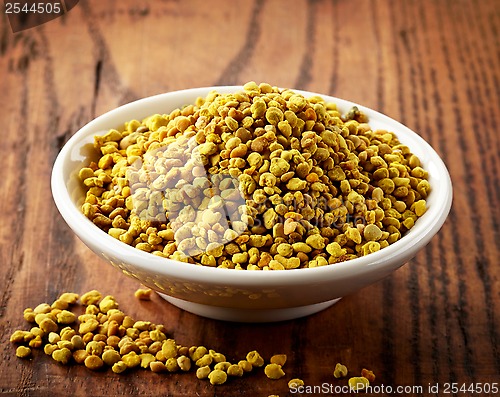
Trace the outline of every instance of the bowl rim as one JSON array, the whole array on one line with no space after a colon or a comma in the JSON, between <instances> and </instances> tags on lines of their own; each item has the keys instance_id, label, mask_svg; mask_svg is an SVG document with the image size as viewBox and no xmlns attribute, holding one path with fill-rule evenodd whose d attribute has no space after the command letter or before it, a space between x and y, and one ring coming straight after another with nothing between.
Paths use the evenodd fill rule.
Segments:
<instances>
[{"instance_id":1,"label":"bowl rim","mask_svg":"<svg viewBox=\"0 0 500 397\"><path fill-rule=\"evenodd\" d=\"M451 179L445 164L435 150L419 135L401 123L380 112L354 102L324 94L296 89L291 90L307 97L320 96L329 102L334 102L341 108L356 106L368 116L370 124L374 116L378 123L398 127L390 129L399 138L405 136L418 143L420 152L425 151L435 169L430 177L435 178L438 189L431 182L432 194L439 194L439 198L415 224L409 233L396 242L377 252L336 264L313 268L304 268L281 271L251 271L219 268L179 262L141 251L114 238L96 226L74 205L67 188L63 175L63 168L65 161L77 145L86 137L97 134L103 130L95 127L110 118L134 112L135 108L170 98L177 101L185 97L204 96L214 89L223 94L243 90L243 86L208 86L168 92L140 99L115 108L97 117L78 130L67 142L56 157L51 176L51 189L54 202L64 220L81 240L90 239L101 248L104 254L108 252L124 261L146 271L196 282L232 285L242 285L257 284L261 286L296 285L326 279L351 276L371 270L384 268L395 269L405 263L395 263L395 259L409 252L415 253L429 242L442 226L448 215L452 202L452 188ZM130 116L121 123L137 117ZM107 129L119 127L114 124Z\"/></svg>"}]
</instances>

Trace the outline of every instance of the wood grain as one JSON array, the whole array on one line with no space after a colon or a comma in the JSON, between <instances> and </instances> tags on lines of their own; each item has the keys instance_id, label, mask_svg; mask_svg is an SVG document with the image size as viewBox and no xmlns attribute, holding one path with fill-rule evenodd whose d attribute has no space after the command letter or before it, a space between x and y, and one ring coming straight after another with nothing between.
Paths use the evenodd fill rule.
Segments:
<instances>
[{"instance_id":1,"label":"wood grain","mask_svg":"<svg viewBox=\"0 0 500 397\"><path fill-rule=\"evenodd\" d=\"M422 1L316 0L287 2L283 0L226 1L172 0L150 2L82 0L66 15L41 26L13 34L4 14L0 20L0 121L2 127L0 197L0 394L7 396L101 396L105 395L184 396L247 396L288 395L287 380L299 376L309 385L346 384L331 377L336 361L344 362L355 375L365 366L377 374L375 385L421 385L428 396L427 385L450 382L462 384L498 382L500 370L500 291L499 268L500 246L500 149L498 127L500 123L500 8L495 0ZM448 166L454 184L454 204L448 220L433 241L408 264L384 280L342 300L332 308L307 318L275 324L232 324L201 318L169 305L156 296L151 302L139 302L132 297L138 283L119 274L89 251L66 226L52 202L49 180L53 161L68 138L93 118L124 103L154 94L198 86L238 84L251 80L318 92L348 99L378 110L408 125L435 147ZM226 353L233 360L256 348L266 357L281 351L289 356L285 379L268 381L261 371L217 388L191 374L156 375L148 371L133 371L121 377L108 371L93 373L80 366L59 366L41 352L28 362L16 358L8 337L17 327L24 327L22 309L55 299L62 291L82 292L94 288L116 296L124 310L137 317L165 324L179 342L186 345L205 344Z\"/></svg>"}]
</instances>

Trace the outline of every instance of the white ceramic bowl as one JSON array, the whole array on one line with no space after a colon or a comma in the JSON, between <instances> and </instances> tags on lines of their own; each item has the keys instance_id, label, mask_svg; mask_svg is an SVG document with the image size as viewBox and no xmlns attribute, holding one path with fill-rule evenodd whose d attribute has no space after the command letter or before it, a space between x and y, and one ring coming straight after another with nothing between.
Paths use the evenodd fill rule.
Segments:
<instances>
[{"instance_id":1,"label":"white ceramic bowl","mask_svg":"<svg viewBox=\"0 0 500 397\"><path fill-rule=\"evenodd\" d=\"M125 274L160 293L167 301L185 310L206 317L224 320L247 322L277 321L301 317L325 309L339 299L383 278L407 262L430 241L442 226L450 210L452 199L452 189L450 177L444 163L428 143L408 128L388 117L365 107L337 98L321 95L327 101L336 103L341 112L345 112L355 105L366 114L373 129L384 129L395 132L402 143L406 144L417 155L428 172L432 191L428 198L428 210L405 236L394 244L370 255L341 263L317 268L275 271L251 271L214 268L183 263L155 256L122 243L101 230L82 214L80 207L84 199L84 192L77 176L79 169L96 155L92 145L94 136L112 128L119 128L125 121L143 118L156 113L162 114L187 104L215 89L222 93L236 92L243 87L224 86L192 89L163 94L143 99L120 107L97 118L79 130L62 149L54 164L51 183L53 196L58 209L69 226L89 248ZM307 97L319 94L295 90Z\"/></svg>"}]
</instances>

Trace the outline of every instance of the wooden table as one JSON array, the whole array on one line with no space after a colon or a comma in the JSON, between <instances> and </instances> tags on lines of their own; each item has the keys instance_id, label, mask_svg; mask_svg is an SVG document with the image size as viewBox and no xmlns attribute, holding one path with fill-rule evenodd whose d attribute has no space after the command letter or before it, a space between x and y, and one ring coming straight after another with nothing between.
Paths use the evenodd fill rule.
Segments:
<instances>
[{"instance_id":1,"label":"wooden table","mask_svg":"<svg viewBox=\"0 0 500 397\"><path fill-rule=\"evenodd\" d=\"M367 1L361 0L261 1L113 1L83 0L64 16L37 27L13 34L5 14L0 18L0 123L2 130L0 200L0 395L5 396L92 396L115 395L174 396L247 396L290 395L286 381L297 376L308 385L346 385L346 381L332 378L335 362L345 363L354 374L367 367L377 374L375 395L392 388L395 395L495 395L491 393L452 392L455 385L468 387L500 381L500 278L499 178L500 68L500 8L496 0L468 1ZM103 262L76 238L59 215L52 200L49 182L53 161L66 140L92 118L132 100L164 92L198 86L240 84L250 80L314 91L352 100L378 110L406 124L428 141L446 161L454 184L454 204L449 218L434 240L409 263L384 280L347 297L329 309L307 318L274 324L234 324L201 318L173 307L155 295L150 303L138 301L132 294L139 285ZM118 375L108 371L94 373L79 365L60 366L39 350L32 361L18 359L8 337L17 328L28 329L22 317L23 308L54 299L63 291L83 292L93 288L116 297L124 310L136 317L165 324L180 344L213 346L234 361L255 348L266 358L277 352L287 353L286 376L277 382L266 379L262 370L217 387L196 379L194 373L158 375L144 370ZM398 386L418 387L404 393L396 393Z\"/></svg>"}]
</instances>

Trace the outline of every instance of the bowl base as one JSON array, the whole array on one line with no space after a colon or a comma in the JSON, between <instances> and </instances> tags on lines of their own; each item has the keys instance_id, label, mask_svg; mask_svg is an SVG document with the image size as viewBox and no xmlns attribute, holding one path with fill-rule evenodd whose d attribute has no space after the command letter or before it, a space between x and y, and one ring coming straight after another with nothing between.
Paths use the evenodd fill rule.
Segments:
<instances>
[{"instance_id":1,"label":"bowl base","mask_svg":"<svg viewBox=\"0 0 500 397\"><path fill-rule=\"evenodd\" d=\"M176 298L161 293L157 293L164 299L175 306L194 314L212 319L235 322L259 323L260 322L275 322L289 320L311 315L327 308L338 302L341 298L315 304L297 307L277 309L242 309L213 306L190 302Z\"/></svg>"}]
</instances>

